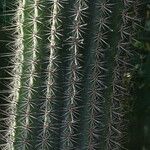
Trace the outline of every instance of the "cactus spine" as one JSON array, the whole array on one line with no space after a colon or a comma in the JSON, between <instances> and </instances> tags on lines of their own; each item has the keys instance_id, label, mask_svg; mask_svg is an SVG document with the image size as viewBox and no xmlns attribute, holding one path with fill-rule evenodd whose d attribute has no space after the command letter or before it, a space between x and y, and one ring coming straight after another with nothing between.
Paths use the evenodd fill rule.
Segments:
<instances>
[{"instance_id":1,"label":"cactus spine","mask_svg":"<svg viewBox=\"0 0 150 150\"><path fill-rule=\"evenodd\" d=\"M11 56L12 69L10 69L11 82L8 87L10 94L6 100L8 103L6 112L7 116L6 121L9 127L5 129L5 143L0 145L1 150L61 150L115 150L128 149L128 126L127 109L130 92L129 88L130 84L128 80L132 75L132 71L134 67L133 59L135 52L132 43L135 39L135 34L140 23L138 10L141 5L142 0L92 0L94 1L86 0L16 0L16 9L12 22L16 24L13 29L13 42Z\"/></svg>"}]
</instances>

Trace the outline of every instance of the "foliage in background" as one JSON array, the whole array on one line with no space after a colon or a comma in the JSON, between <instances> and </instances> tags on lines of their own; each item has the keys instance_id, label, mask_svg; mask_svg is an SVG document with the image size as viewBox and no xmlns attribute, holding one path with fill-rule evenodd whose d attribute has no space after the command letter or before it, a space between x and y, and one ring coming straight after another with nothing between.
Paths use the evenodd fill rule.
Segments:
<instances>
[{"instance_id":1,"label":"foliage in background","mask_svg":"<svg viewBox=\"0 0 150 150\"><path fill-rule=\"evenodd\" d=\"M134 87L136 90L134 102L134 108L132 112L131 119L131 131L130 129L131 135L131 145L130 149L142 150L146 150L150 149L150 2L145 0L145 4L142 10L141 14L144 19L143 23L144 27L139 33L137 37L136 45L133 45L136 47L139 54L139 60L136 66L136 73L134 81L135 82Z\"/></svg>"}]
</instances>

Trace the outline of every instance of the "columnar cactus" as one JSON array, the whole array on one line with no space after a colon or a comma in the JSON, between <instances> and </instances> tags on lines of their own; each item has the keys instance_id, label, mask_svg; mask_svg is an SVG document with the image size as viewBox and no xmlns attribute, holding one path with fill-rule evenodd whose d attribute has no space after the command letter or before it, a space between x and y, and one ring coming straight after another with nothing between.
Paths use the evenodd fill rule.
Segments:
<instances>
[{"instance_id":1,"label":"columnar cactus","mask_svg":"<svg viewBox=\"0 0 150 150\"><path fill-rule=\"evenodd\" d=\"M11 18L12 39L10 43L11 51L6 56L11 58L11 66L6 66L6 70L9 72L11 81L8 86L8 92L9 96L5 97L5 101L7 101L5 112L6 118L1 118L0 122L5 126L4 129L0 129L0 133L3 139L0 143L0 149L5 150L96 150L120 150L129 148L129 142L128 127L129 125L128 112L130 108L129 101L131 100L130 96L131 80L134 69L136 54L134 46L136 34L141 26L140 10L143 5L142 0L15 0L15 10Z\"/></svg>"}]
</instances>

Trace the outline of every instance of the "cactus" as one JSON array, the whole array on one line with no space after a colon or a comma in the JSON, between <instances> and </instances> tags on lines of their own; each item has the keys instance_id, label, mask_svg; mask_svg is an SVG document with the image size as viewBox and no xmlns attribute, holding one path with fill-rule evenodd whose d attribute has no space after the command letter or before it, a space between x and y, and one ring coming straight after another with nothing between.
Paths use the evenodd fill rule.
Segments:
<instances>
[{"instance_id":1,"label":"cactus","mask_svg":"<svg viewBox=\"0 0 150 150\"><path fill-rule=\"evenodd\" d=\"M15 0L15 4L10 3L11 6L8 11L11 19L11 24L6 30L11 29L13 33L11 35L11 41L8 43L10 48L6 56L10 59L9 66L6 65L6 70L9 74L9 82L6 93L10 95L3 97L6 102L5 117L0 118L0 122L4 127L0 129L0 149L5 150L79 150L116 150L129 149L130 138L129 137L129 121L128 114L131 108L130 103L132 94L130 91L132 84L131 78L134 78L135 60L137 57L137 52L133 45L136 43L136 34L142 24L140 13L143 4L143 0L42 0Z\"/></svg>"}]
</instances>

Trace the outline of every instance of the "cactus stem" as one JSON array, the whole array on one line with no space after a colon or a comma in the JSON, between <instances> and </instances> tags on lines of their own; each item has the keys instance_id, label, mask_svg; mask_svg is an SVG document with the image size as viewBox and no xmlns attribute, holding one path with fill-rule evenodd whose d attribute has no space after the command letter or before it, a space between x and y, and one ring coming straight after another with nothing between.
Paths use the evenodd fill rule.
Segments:
<instances>
[{"instance_id":1,"label":"cactus stem","mask_svg":"<svg viewBox=\"0 0 150 150\"><path fill-rule=\"evenodd\" d=\"M150 18L149 7L146 11L145 18L142 14L143 4L145 8L149 0L144 1L142 0L18 0L14 3L10 0L0 0L0 7L0 33L2 36L0 47L1 60L0 69L0 99L0 149L5 150L52 150L56 149L67 150L75 150L79 149L84 150L95 150L99 149L106 150L111 150L130 149L129 141L136 135L130 137L129 128L130 118L132 114L131 106L134 101L133 89L136 79L140 79L135 74L142 74L141 68L146 59L147 52L143 51L144 46L148 43L148 37L141 42L140 32L144 30L144 35L148 36L149 16ZM136 49L139 45L143 56L138 56ZM143 23L146 22L145 28L142 29ZM138 41L135 37L139 37Z\"/></svg>"}]
</instances>

